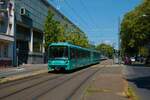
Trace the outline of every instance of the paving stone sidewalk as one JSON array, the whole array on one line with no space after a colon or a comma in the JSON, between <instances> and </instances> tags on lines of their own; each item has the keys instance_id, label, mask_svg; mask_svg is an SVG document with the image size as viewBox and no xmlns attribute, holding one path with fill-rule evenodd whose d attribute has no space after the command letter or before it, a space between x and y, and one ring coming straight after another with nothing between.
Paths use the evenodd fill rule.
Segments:
<instances>
[{"instance_id":1,"label":"paving stone sidewalk","mask_svg":"<svg viewBox=\"0 0 150 100\"><path fill-rule=\"evenodd\" d=\"M23 78L26 77L38 74L47 72L47 64L24 64L26 65L22 65L17 68L18 67L12 67L0 68L0 83L6 82L7 80L7 82L10 81Z\"/></svg>"},{"instance_id":2,"label":"paving stone sidewalk","mask_svg":"<svg viewBox=\"0 0 150 100\"><path fill-rule=\"evenodd\" d=\"M127 86L127 84L123 78L122 73L122 67L120 66L113 66L107 65L104 70L99 72L92 81L90 85L89 85L85 91L84 98L84 100L128 100L127 96L126 98L124 91L125 93L125 89Z\"/></svg>"}]
</instances>

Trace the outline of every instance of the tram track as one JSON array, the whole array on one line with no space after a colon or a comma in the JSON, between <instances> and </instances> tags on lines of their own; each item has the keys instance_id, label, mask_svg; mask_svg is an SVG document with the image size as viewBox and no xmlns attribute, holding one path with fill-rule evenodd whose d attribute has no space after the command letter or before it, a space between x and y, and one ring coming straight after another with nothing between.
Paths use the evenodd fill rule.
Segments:
<instances>
[{"instance_id":1,"label":"tram track","mask_svg":"<svg viewBox=\"0 0 150 100\"><path fill-rule=\"evenodd\" d=\"M77 75L75 75L65 80L60 83L59 83L54 86L50 88L46 91L45 91L41 94L32 99L33 100L39 100L37 99L43 96L48 93L51 93L54 89L59 88L59 87L64 85L66 83L72 80L76 77L80 75L85 73L86 72L88 71L86 69L86 71L79 74ZM96 75L96 71L97 72L103 68L103 67L97 69L95 68L93 68L97 70L95 71L84 79L79 85L79 86L76 87L66 99L67 100L72 100L70 98L74 95L79 88L86 82L87 82L87 80L93 76L95 73ZM92 69L87 69L89 70L90 70Z\"/></svg>"},{"instance_id":2,"label":"tram track","mask_svg":"<svg viewBox=\"0 0 150 100\"><path fill-rule=\"evenodd\" d=\"M0 98L1 99L5 98L18 93L25 90L33 87L41 84L48 81L56 79L60 77L60 74L59 76L55 76L49 79L43 80L39 82L26 87L18 90L14 92L10 93L7 95L5 95L1 97Z\"/></svg>"},{"instance_id":3,"label":"tram track","mask_svg":"<svg viewBox=\"0 0 150 100\"><path fill-rule=\"evenodd\" d=\"M58 87L62 85L76 77L80 75L85 73L86 72L88 72L86 71L91 69L87 69L87 70L82 71L84 72L77 73L75 75L71 76L67 79L66 79L63 81L50 88L46 91L45 91L39 95L38 95L31 100L36 100L47 93L52 91Z\"/></svg>"},{"instance_id":4,"label":"tram track","mask_svg":"<svg viewBox=\"0 0 150 100\"><path fill-rule=\"evenodd\" d=\"M57 76L51 77L47 79L43 80L39 82L28 86L17 90L13 92L9 93L6 95L1 96L0 99L3 99L8 97L13 96L13 95L23 91L34 87L42 84L49 81L56 80L61 77L66 77L66 74L65 76L61 74L60 74ZM57 84L54 86L50 88L46 91L45 91L41 94L35 97L36 98L40 97L41 96L47 92L49 92L49 91L54 89L61 85L62 84L72 79L72 78L82 74L88 70L89 69L85 69L85 70L78 73L77 73L69 78L65 80L58 84ZM8 87L5 88L8 88L12 86L10 85L16 85L17 87L17 84L26 82L31 81L42 78L42 76L38 76L40 77L36 77L29 79L24 80L17 82L9 84ZM45 75L44 73L43 77ZM2 88L4 88L3 86Z\"/></svg>"},{"instance_id":5,"label":"tram track","mask_svg":"<svg viewBox=\"0 0 150 100\"><path fill-rule=\"evenodd\" d=\"M38 79L45 75L47 75L47 73L43 73L45 74L41 74L34 76L26 77L22 79L16 80L6 83L0 84L1 86L0 85L0 90L4 88L6 88L19 84L32 80Z\"/></svg>"},{"instance_id":6,"label":"tram track","mask_svg":"<svg viewBox=\"0 0 150 100\"><path fill-rule=\"evenodd\" d=\"M99 71L103 68L99 68L99 69L95 71L84 79L78 86L74 89L66 99L67 100L71 100L71 99L75 93L79 90L84 83L85 83L93 76Z\"/></svg>"}]
</instances>

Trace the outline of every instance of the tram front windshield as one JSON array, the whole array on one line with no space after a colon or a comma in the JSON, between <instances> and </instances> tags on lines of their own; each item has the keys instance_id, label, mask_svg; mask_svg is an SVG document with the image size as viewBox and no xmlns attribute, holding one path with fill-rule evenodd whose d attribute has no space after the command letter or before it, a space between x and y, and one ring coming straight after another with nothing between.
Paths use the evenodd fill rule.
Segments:
<instances>
[{"instance_id":1,"label":"tram front windshield","mask_svg":"<svg viewBox=\"0 0 150 100\"><path fill-rule=\"evenodd\" d=\"M50 59L61 58L68 58L68 47L66 46L50 46L49 49L49 57Z\"/></svg>"}]
</instances>

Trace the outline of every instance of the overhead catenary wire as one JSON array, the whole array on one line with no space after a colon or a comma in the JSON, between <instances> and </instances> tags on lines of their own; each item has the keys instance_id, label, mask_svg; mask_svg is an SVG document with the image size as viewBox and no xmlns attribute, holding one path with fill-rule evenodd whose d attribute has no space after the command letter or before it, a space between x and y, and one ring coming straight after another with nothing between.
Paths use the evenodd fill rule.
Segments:
<instances>
[{"instance_id":1,"label":"overhead catenary wire","mask_svg":"<svg viewBox=\"0 0 150 100\"><path fill-rule=\"evenodd\" d=\"M84 9L88 17L91 21L93 26L94 26L96 29L92 28L92 30L97 30L97 31L94 31L92 32L93 35L94 33L99 33L100 32L99 27L93 18L93 16L91 15L90 11L87 9L87 6L85 5L85 2L83 0L79 0L82 5L83 8ZM90 31L91 31L91 28L90 31L86 31L87 33L91 33ZM97 36L92 36L92 37L99 38L99 36L97 37ZM91 37L91 36L90 36Z\"/></svg>"},{"instance_id":2,"label":"overhead catenary wire","mask_svg":"<svg viewBox=\"0 0 150 100\"><path fill-rule=\"evenodd\" d=\"M85 32L89 34L89 33L93 33L92 34L100 32L99 27L98 28L97 24L93 18L94 18L92 14L91 16L91 14L87 8L87 6L83 0L80 0L80 4L81 4L83 8L85 13L86 13L86 18L89 19L88 22L84 20L86 19L82 17L76 10L76 9L73 8L69 1L65 0L63 0L63 3L67 5L66 6L70 9L69 10L73 11L72 12L77 18L73 20L76 20L78 24L77 23L77 27L79 23L80 25L80 26L84 27L90 31L85 30ZM96 35L98 36L93 35L88 37L99 38L103 38L105 37L101 36ZM115 39L111 37L113 36L105 36L110 39ZM94 30L93 27L97 28ZM57 1L59 0L55 0ZM93 28L93 32L92 30Z\"/></svg>"},{"instance_id":3,"label":"overhead catenary wire","mask_svg":"<svg viewBox=\"0 0 150 100\"><path fill-rule=\"evenodd\" d=\"M80 0L80 2L82 5L83 9L85 9L85 13L86 12L88 17L91 21L93 26L95 26L98 30L98 27L95 21L89 12L84 2L82 1L84 0Z\"/></svg>"},{"instance_id":4,"label":"overhead catenary wire","mask_svg":"<svg viewBox=\"0 0 150 100\"><path fill-rule=\"evenodd\" d=\"M80 25L82 24L82 26L86 27L86 29L91 29L89 30L94 29L90 26L97 27L95 28L99 29L96 23L95 22L95 21L89 12L86 6L85 7L85 3L81 0L80 0L80 4L81 3L85 13L86 13L86 18L87 16L89 20L92 24L88 25L90 24L86 22L77 12L69 3L67 0L63 0L63 1L68 7L69 9L70 7L70 11L71 9L74 15L75 13L75 15L78 19L79 20L81 20L77 22L81 24ZM61 4L59 3L61 2L57 2L62 0L56 0L58 6L58 4L58 3ZM59 6L60 8L60 4ZM86 32L88 32L87 30ZM76 20L76 21L77 21L78 20ZM91 20L92 21L90 21L90 20ZM83 23L81 23L81 22L82 22ZM88 27L89 28L87 28L87 27Z\"/></svg>"},{"instance_id":5,"label":"overhead catenary wire","mask_svg":"<svg viewBox=\"0 0 150 100\"><path fill-rule=\"evenodd\" d=\"M76 14L77 19L76 17L74 20L75 23L76 21L75 25L79 26L80 23L80 26L86 28L87 25L86 25L84 21L77 21L82 19L75 13L75 12L73 8L70 9L71 5L70 7L69 3L66 4L69 9L72 10L73 9L72 13L75 14ZM66 0L50 0L56 7L59 11L60 9L64 11L63 12L67 13L65 10L61 9L60 3L63 3L61 2L66 3L64 1ZM78 23L77 24L77 22L78 22ZM81 22L82 22L82 23L81 24Z\"/></svg>"},{"instance_id":6,"label":"overhead catenary wire","mask_svg":"<svg viewBox=\"0 0 150 100\"><path fill-rule=\"evenodd\" d=\"M64 2L72 11L80 21L83 21L81 22L85 25L83 26L88 26L88 28L92 28L91 27L86 21L81 18L83 17L80 17L78 13L77 13L75 9L74 11L74 8L69 4L67 0L64 0Z\"/></svg>"}]
</instances>

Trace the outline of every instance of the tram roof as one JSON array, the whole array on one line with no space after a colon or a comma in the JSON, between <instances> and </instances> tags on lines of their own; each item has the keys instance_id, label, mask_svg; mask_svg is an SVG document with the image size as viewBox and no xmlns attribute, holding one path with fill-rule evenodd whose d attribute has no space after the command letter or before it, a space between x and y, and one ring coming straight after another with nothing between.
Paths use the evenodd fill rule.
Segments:
<instances>
[{"instance_id":1,"label":"tram roof","mask_svg":"<svg viewBox=\"0 0 150 100\"><path fill-rule=\"evenodd\" d=\"M49 46L67 46L75 48L77 48L89 51L98 52L98 51L86 48L85 48L71 44L67 42L57 42L49 44Z\"/></svg>"}]
</instances>

